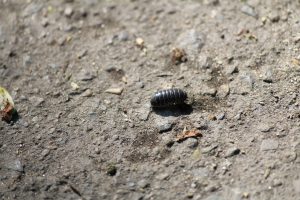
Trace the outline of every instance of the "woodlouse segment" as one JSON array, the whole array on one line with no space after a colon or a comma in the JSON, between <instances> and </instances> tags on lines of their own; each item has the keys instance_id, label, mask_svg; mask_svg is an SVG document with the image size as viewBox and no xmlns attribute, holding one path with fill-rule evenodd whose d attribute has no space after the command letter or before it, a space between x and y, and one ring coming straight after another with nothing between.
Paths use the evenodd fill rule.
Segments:
<instances>
[{"instance_id":1,"label":"woodlouse segment","mask_svg":"<svg viewBox=\"0 0 300 200\"><path fill-rule=\"evenodd\" d=\"M153 97L151 99L151 103L152 107L164 107L177 105L185 103L184 102L187 98L187 93L180 89L173 88L173 89L162 90L155 93Z\"/></svg>"}]
</instances>

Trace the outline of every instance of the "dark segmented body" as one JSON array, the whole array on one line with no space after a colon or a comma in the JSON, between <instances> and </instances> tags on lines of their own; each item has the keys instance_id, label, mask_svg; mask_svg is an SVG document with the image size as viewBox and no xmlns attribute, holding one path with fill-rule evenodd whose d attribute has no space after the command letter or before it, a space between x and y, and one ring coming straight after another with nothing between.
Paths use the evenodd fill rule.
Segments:
<instances>
[{"instance_id":1,"label":"dark segmented body","mask_svg":"<svg viewBox=\"0 0 300 200\"><path fill-rule=\"evenodd\" d=\"M151 103L152 107L164 107L176 105L181 104L185 103L184 102L187 98L187 93L180 89L176 89L174 88L172 89L162 90L155 93L153 97L151 99Z\"/></svg>"}]
</instances>

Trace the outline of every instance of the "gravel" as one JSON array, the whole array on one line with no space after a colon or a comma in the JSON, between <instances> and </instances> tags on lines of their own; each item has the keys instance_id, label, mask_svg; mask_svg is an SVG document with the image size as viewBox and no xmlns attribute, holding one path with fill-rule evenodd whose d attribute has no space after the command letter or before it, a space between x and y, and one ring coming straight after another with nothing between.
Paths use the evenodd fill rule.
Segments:
<instances>
[{"instance_id":1,"label":"gravel","mask_svg":"<svg viewBox=\"0 0 300 200\"><path fill-rule=\"evenodd\" d=\"M95 0L79 1L72 0L34 1L3 0L0 4L0 85L12 94L19 117L8 123L0 121L0 174L1 190L0 199L212 199L280 199L293 200L299 196L299 157L300 153L299 122L299 29L297 20L300 13L298 1L232 1L228 0L176 1L99 1ZM150 107L150 98L156 91L172 87L181 88L189 93L188 105L164 108L158 111ZM203 137L191 138L181 142L176 142L176 136L184 130L198 129ZM172 62L172 49L179 49L186 54L179 64ZM121 87L123 92L109 93L104 91Z\"/></svg>"}]
</instances>

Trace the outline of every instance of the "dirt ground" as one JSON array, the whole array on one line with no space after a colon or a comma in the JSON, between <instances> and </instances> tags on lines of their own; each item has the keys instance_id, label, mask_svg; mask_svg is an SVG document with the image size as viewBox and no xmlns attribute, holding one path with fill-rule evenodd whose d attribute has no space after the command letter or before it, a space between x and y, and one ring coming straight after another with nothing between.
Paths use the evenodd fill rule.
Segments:
<instances>
[{"instance_id":1,"label":"dirt ground","mask_svg":"<svg viewBox=\"0 0 300 200\"><path fill-rule=\"evenodd\" d=\"M300 63L300 1L296 0L193 0L189 1L165 0L98 1L94 0L0 0L0 85L8 90L13 97L19 118L10 123L0 121L0 199L81 199L85 200L102 199L202 199L206 200L275 199L295 200L300 198L300 101L299 97ZM156 91L173 87L183 89L188 93L190 106L151 110L150 98ZM196 130L203 135L178 142L175 138L185 130ZM175 63L172 51L176 47L178 52L185 51L187 60L179 58Z\"/></svg>"}]
</instances>

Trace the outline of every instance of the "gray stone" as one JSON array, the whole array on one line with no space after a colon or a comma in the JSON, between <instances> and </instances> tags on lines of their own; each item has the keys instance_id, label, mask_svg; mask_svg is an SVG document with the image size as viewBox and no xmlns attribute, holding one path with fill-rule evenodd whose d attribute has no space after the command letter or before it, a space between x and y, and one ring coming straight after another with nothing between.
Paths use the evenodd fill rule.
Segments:
<instances>
[{"instance_id":1,"label":"gray stone","mask_svg":"<svg viewBox=\"0 0 300 200\"><path fill-rule=\"evenodd\" d=\"M272 185L274 187L278 187L283 185L282 181L277 179L274 179Z\"/></svg>"},{"instance_id":2,"label":"gray stone","mask_svg":"<svg viewBox=\"0 0 300 200\"><path fill-rule=\"evenodd\" d=\"M250 93L252 91L254 83L255 83L254 74L249 72L250 73L245 73L241 75L238 76L238 78L231 82L229 86L232 93L236 94L240 94L244 95Z\"/></svg>"},{"instance_id":3,"label":"gray stone","mask_svg":"<svg viewBox=\"0 0 300 200\"><path fill-rule=\"evenodd\" d=\"M10 160L6 161L6 163L4 164L6 168L14 171L20 172L24 172L24 168L23 165L19 159L15 159L17 160Z\"/></svg>"},{"instance_id":4,"label":"gray stone","mask_svg":"<svg viewBox=\"0 0 300 200\"><path fill-rule=\"evenodd\" d=\"M268 15L270 16L268 16L271 22L275 23L279 21L280 20L280 16L278 12L274 11L273 11Z\"/></svg>"},{"instance_id":5,"label":"gray stone","mask_svg":"<svg viewBox=\"0 0 300 200\"><path fill-rule=\"evenodd\" d=\"M215 192L218 188L220 186L213 184L208 186L205 188L206 193L207 192Z\"/></svg>"},{"instance_id":6,"label":"gray stone","mask_svg":"<svg viewBox=\"0 0 300 200\"><path fill-rule=\"evenodd\" d=\"M137 185L141 188L145 188L149 186L150 185L148 181L145 179L143 179L139 181L138 180Z\"/></svg>"},{"instance_id":7,"label":"gray stone","mask_svg":"<svg viewBox=\"0 0 300 200\"><path fill-rule=\"evenodd\" d=\"M217 92L217 90L215 88L203 87L201 93L201 94L211 96L215 96Z\"/></svg>"},{"instance_id":8,"label":"gray stone","mask_svg":"<svg viewBox=\"0 0 300 200\"><path fill-rule=\"evenodd\" d=\"M84 91L81 95L84 97L90 97L94 94L93 93L90 89L88 89Z\"/></svg>"},{"instance_id":9,"label":"gray stone","mask_svg":"<svg viewBox=\"0 0 300 200\"><path fill-rule=\"evenodd\" d=\"M94 79L92 78L96 78L95 77L91 71L84 69L82 69L77 75L77 77L76 75L77 80L82 81L88 81Z\"/></svg>"},{"instance_id":10,"label":"gray stone","mask_svg":"<svg viewBox=\"0 0 300 200\"><path fill-rule=\"evenodd\" d=\"M64 45L66 41L66 37L64 36L60 37L57 39L57 44L61 46L63 46Z\"/></svg>"},{"instance_id":11,"label":"gray stone","mask_svg":"<svg viewBox=\"0 0 300 200\"><path fill-rule=\"evenodd\" d=\"M261 123L257 125L258 130L262 132L269 132L271 130L271 126L265 123Z\"/></svg>"},{"instance_id":12,"label":"gray stone","mask_svg":"<svg viewBox=\"0 0 300 200\"><path fill-rule=\"evenodd\" d=\"M186 31L180 34L175 43L176 44L178 48L183 48L189 56L192 59L194 55L196 57L203 46L204 46L206 38L205 37L203 34L198 32L194 29L189 29L191 30L186 30Z\"/></svg>"},{"instance_id":13,"label":"gray stone","mask_svg":"<svg viewBox=\"0 0 300 200\"><path fill-rule=\"evenodd\" d=\"M299 194L300 194L300 179L296 180L293 181L294 191Z\"/></svg>"},{"instance_id":14,"label":"gray stone","mask_svg":"<svg viewBox=\"0 0 300 200\"><path fill-rule=\"evenodd\" d=\"M137 87L141 88L141 89L145 87L145 86L144 82L140 81L136 83Z\"/></svg>"},{"instance_id":15,"label":"gray stone","mask_svg":"<svg viewBox=\"0 0 300 200\"><path fill-rule=\"evenodd\" d=\"M264 69L263 67L262 75L262 79L264 82L271 83L273 82L273 71L272 67L265 67Z\"/></svg>"},{"instance_id":16,"label":"gray stone","mask_svg":"<svg viewBox=\"0 0 300 200\"><path fill-rule=\"evenodd\" d=\"M184 143L187 147L193 149L197 147L198 145L198 140L195 138L189 138L185 140Z\"/></svg>"},{"instance_id":17,"label":"gray stone","mask_svg":"<svg viewBox=\"0 0 300 200\"><path fill-rule=\"evenodd\" d=\"M43 158L47 156L48 154L49 156L50 150L48 149L44 149L41 154L41 158Z\"/></svg>"},{"instance_id":18,"label":"gray stone","mask_svg":"<svg viewBox=\"0 0 300 200\"><path fill-rule=\"evenodd\" d=\"M241 12L247 15L251 16L255 18L258 18L258 14L253 7L247 4L244 4L241 8Z\"/></svg>"},{"instance_id":19,"label":"gray stone","mask_svg":"<svg viewBox=\"0 0 300 200\"><path fill-rule=\"evenodd\" d=\"M31 56L27 55L26 54L23 58L23 67L29 67L32 63L32 61Z\"/></svg>"},{"instance_id":20,"label":"gray stone","mask_svg":"<svg viewBox=\"0 0 300 200\"><path fill-rule=\"evenodd\" d=\"M217 120L223 120L225 117L225 113L221 113L216 116Z\"/></svg>"},{"instance_id":21,"label":"gray stone","mask_svg":"<svg viewBox=\"0 0 300 200\"><path fill-rule=\"evenodd\" d=\"M236 147L232 147L228 149L227 149L225 153L225 157L224 155L225 158L231 157L240 153L240 149Z\"/></svg>"},{"instance_id":22,"label":"gray stone","mask_svg":"<svg viewBox=\"0 0 300 200\"><path fill-rule=\"evenodd\" d=\"M271 139L266 139L262 141L260 149L261 149L261 151L276 150L278 147L278 141Z\"/></svg>"},{"instance_id":23,"label":"gray stone","mask_svg":"<svg viewBox=\"0 0 300 200\"><path fill-rule=\"evenodd\" d=\"M129 33L127 31L123 31L119 33L118 38L120 41L127 41L129 38Z\"/></svg>"},{"instance_id":24,"label":"gray stone","mask_svg":"<svg viewBox=\"0 0 300 200\"><path fill-rule=\"evenodd\" d=\"M41 22L41 24L43 27L47 27L49 24L49 20L47 18L43 18Z\"/></svg>"},{"instance_id":25,"label":"gray stone","mask_svg":"<svg viewBox=\"0 0 300 200\"><path fill-rule=\"evenodd\" d=\"M218 97L223 98L224 98L229 95L230 91L229 85L225 84L221 85L218 89L217 94Z\"/></svg>"},{"instance_id":26,"label":"gray stone","mask_svg":"<svg viewBox=\"0 0 300 200\"><path fill-rule=\"evenodd\" d=\"M129 182L128 181L127 186L131 188L135 186L135 183L133 182Z\"/></svg>"},{"instance_id":27,"label":"gray stone","mask_svg":"<svg viewBox=\"0 0 300 200\"><path fill-rule=\"evenodd\" d=\"M158 126L159 133L167 132L171 130L172 130L173 124L168 122L163 124L162 124Z\"/></svg>"},{"instance_id":28,"label":"gray stone","mask_svg":"<svg viewBox=\"0 0 300 200\"><path fill-rule=\"evenodd\" d=\"M211 68L211 67L213 63L213 59L211 57L207 56L200 56L197 60L197 67L200 69L207 69Z\"/></svg>"},{"instance_id":29,"label":"gray stone","mask_svg":"<svg viewBox=\"0 0 300 200\"><path fill-rule=\"evenodd\" d=\"M226 75L230 75L234 73L238 72L238 70L237 66L231 65L225 68L225 73Z\"/></svg>"},{"instance_id":30,"label":"gray stone","mask_svg":"<svg viewBox=\"0 0 300 200\"><path fill-rule=\"evenodd\" d=\"M88 51L89 50L83 49L79 51L77 55L78 58L80 59L87 55Z\"/></svg>"}]
</instances>

